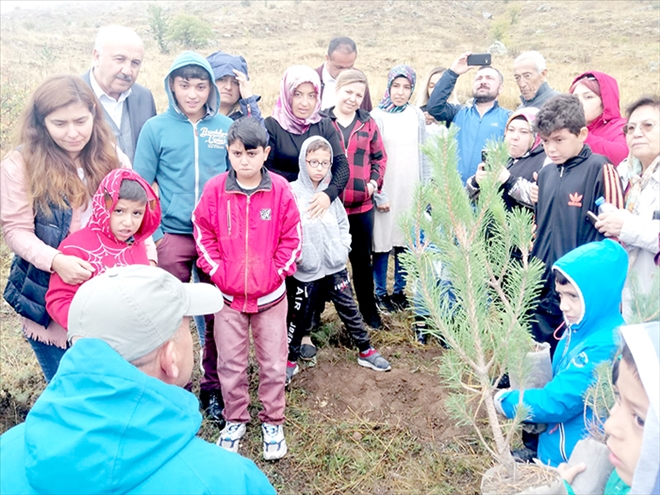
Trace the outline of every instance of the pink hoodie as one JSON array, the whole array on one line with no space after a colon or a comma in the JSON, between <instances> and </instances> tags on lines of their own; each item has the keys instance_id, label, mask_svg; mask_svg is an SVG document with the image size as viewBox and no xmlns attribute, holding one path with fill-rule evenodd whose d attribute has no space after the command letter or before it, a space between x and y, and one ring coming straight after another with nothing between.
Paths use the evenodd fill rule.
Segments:
<instances>
[{"instance_id":1,"label":"pink hoodie","mask_svg":"<svg viewBox=\"0 0 660 495\"><path fill-rule=\"evenodd\" d=\"M136 264L149 264L145 242L159 226L161 216L160 203L153 190L141 176L131 169L122 168L111 171L101 182L92 200L93 214L87 226L68 236L60 245L58 249L63 254L76 256L90 263L94 268L93 277L102 273L109 267ZM117 240L110 228L110 215L118 201L121 183L125 178L139 182L147 193L147 205L141 226L131 242ZM52 273L49 288L46 294L46 307L53 320L66 329L68 325L68 313L71 302L80 285L70 285L65 283L57 273ZM111 197L112 203L110 209L106 205L106 196Z\"/></svg>"},{"instance_id":2,"label":"pink hoodie","mask_svg":"<svg viewBox=\"0 0 660 495\"><path fill-rule=\"evenodd\" d=\"M622 129L627 120L621 116L619 105L620 101L619 89L616 79L604 73L596 71L589 71L578 76L572 83L571 88L579 80L586 76L592 76L597 80L600 87L603 112L601 116L588 125L589 132L586 142L591 148L593 152L606 156L614 166L618 166L628 155L628 148Z\"/></svg>"}]
</instances>

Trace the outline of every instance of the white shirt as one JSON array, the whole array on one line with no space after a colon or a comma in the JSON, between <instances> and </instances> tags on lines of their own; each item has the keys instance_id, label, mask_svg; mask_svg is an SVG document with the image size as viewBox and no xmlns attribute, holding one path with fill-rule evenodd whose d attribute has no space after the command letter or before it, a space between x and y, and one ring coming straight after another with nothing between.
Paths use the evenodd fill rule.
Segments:
<instances>
[{"instance_id":1,"label":"white shirt","mask_svg":"<svg viewBox=\"0 0 660 495\"><path fill-rule=\"evenodd\" d=\"M119 98L116 100L104 92L96 80L94 74L94 70L90 70L90 79L91 87L93 91L106 111L110 116L117 127L120 128L123 113L124 103L127 97L131 94L132 88L130 88L126 91L120 94Z\"/></svg>"},{"instance_id":2,"label":"white shirt","mask_svg":"<svg viewBox=\"0 0 660 495\"><path fill-rule=\"evenodd\" d=\"M322 71L322 80L324 88L321 100L321 109L326 109L335 106L336 102L336 80L330 75L328 71L325 62Z\"/></svg>"}]
</instances>

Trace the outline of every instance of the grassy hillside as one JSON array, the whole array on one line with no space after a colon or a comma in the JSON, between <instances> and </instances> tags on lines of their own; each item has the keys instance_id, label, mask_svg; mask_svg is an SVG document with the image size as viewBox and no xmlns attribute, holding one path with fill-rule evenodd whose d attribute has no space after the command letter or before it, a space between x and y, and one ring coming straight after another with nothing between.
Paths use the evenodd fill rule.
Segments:
<instances>
[{"instance_id":1,"label":"grassy hillside","mask_svg":"<svg viewBox=\"0 0 660 495\"><path fill-rule=\"evenodd\" d=\"M246 57L255 92L262 95L261 108L266 116L272 112L283 71L292 64L321 65L329 39L340 34L352 37L358 43L358 67L367 72L375 105L384 91L388 69L402 62L414 66L420 78L435 65L449 65L463 51L484 52L496 39L503 41L509 53L493 56L493 62L506 76L501 105L512 108L518 104L518 90L512 78L512 61L520 51L539 49L547 58L551 86L566 92L573 78L585 70L600 70L616 76L620 84L622 107L643 93L660 93L660 0L601 1L475 1L403 0L375 1L226 0L210 2L158 2L170 17L184 11L207 21L215 33L212 42L200 51L205 55L219 49ZM412 341L407 314L386 320L390 331L374 334L374 342L392 362L394 371L379 376L358 367L332 312L327 312L315 338L320 344L319 366L302 371L288 394L287 427L290 455L279 463L260 463L258 430L253 424L241 453L258 461L280 493L478 493L479 476L491 464L470 433L448 419L443 410L444 392L437 376L437 362L443 351L435 343L423 348ZM153 91L160 112L168 106L162 81L173 58L184 48L173 44L169 54L161 54L148 28L147 2L81 2L37 10L23 9L3 14L0 23L0 146L6 151L15 120L30 92L47 76L62 73L81 74L90 67L94 36L100 26L115 23L134 27L146 42L146 57L138 81ZM21 337L18 320L4 301L0 302L0 433L22 419L44 386L33 352ZM0 288L4 288L10 260L8 248L0 240ZM469 97L471 76L460 78L457 92L461 101ZM214 426L205 422L200 435L212 441L218 436Z\"/></svg>"}]
</instances>

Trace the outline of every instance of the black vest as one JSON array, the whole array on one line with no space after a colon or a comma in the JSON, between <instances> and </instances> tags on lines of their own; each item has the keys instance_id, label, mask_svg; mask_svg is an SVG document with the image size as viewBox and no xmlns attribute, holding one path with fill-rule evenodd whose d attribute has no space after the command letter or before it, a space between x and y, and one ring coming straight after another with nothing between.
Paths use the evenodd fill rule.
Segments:
<instances>
[{"instance_id":1,"label":"black vest","mask_svg":"<svg viewBox=\"0 0 660 495\"><path fill-rule=\"evenodd\" d=\"M45 297L51 273L39 269L17 255L14 255L9 275L3 297L17 313L47 328L51 320L45 306ZM36 208L34 221L35 229L35 235L46 244L56 249L68 234L72 218L72 208L58 208L50 204L51 214L47 215L40 208Z\"/></svg>"}]
</instances>

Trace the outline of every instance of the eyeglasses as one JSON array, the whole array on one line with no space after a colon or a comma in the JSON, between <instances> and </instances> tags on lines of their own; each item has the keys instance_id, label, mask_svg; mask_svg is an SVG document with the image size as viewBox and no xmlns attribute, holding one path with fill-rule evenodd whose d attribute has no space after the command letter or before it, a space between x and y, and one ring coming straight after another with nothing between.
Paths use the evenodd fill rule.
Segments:
<instances>
[{"instance_id":1,"label":"eyeglasses","mask_svg":"<svg viewBox=\"0 0 660 495\"><path fill-rule=\"evenodd\" d=\"M623 134L626 135L634 133L638 127L640 128L643 133L648 133L652 131L656 125L655 123L648 121L644 121L646 122L641 122L637 124L631 123L625 124L623 127Z\"/></svg>"},{"instance_id":2,"label":"eyeglasses","mask_svg":"<svg viewBox=\"0 0 660 495\"><path fill-rule=\"evenodd\" d=\"M320 162L317 160L310 160L305 162L313 168L316 168L320 166L324 169L328 169L330 167L331 163L330 161L324 161Z\"/></svg>"}]
</instances>

